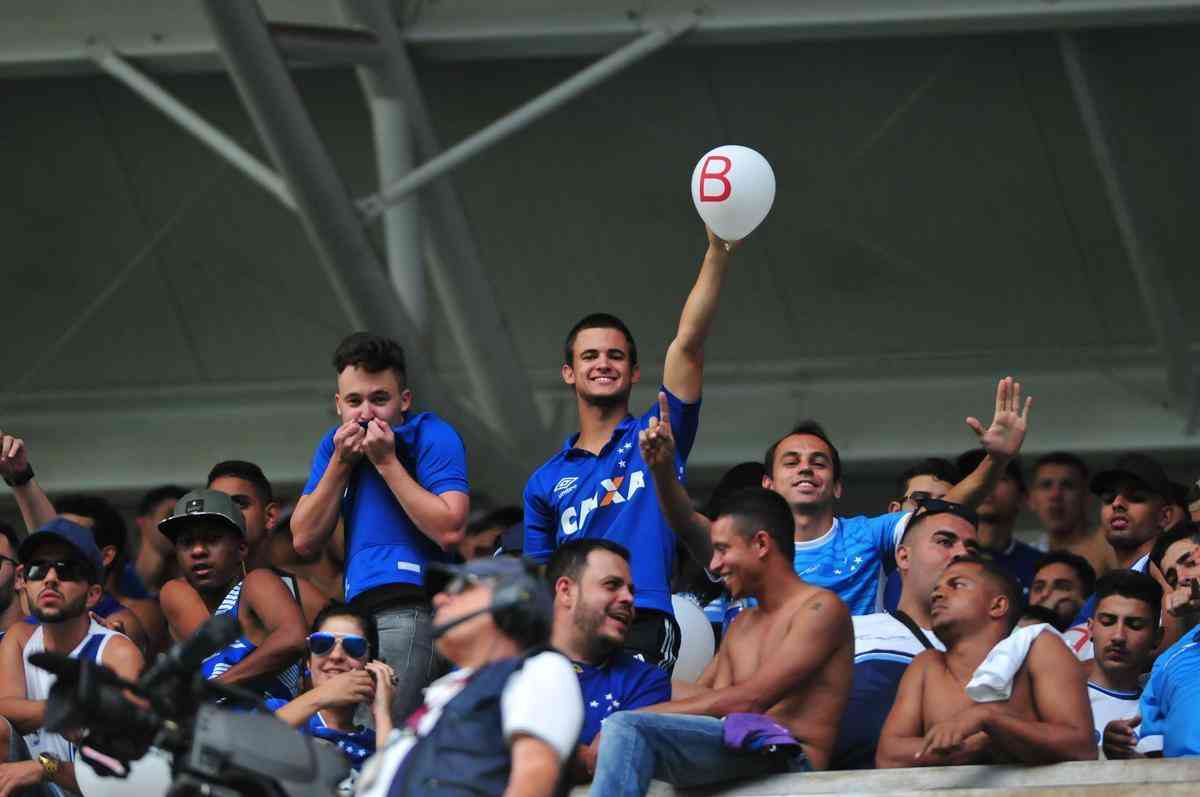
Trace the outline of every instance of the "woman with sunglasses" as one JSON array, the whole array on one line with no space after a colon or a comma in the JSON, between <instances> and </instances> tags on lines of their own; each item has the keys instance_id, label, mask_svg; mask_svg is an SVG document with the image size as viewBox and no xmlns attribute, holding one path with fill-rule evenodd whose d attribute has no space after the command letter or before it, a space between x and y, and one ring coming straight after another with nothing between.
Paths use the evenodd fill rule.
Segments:
<instances>
[{"instance_id":1,"label":"woman with sunglasses","mask_svg":"<svg viewBox=\"0 0 1200 797\"><path fill-rule=\"evenodd\" d=\"M309 653L305 664L313 687L288 703L277 699L267 699L267 704L280 719L307 734L335 743L356 771L378 746L382 746L393 728L390 707L396 680L393 670L382 662L373 660L377 647L377 631L372 618L344 603L334 601L325 607L315 619L308 640ZM356 711L363 703L370 706L375 726L373 730L353 723Z\"/></svg>"}]
</instances>

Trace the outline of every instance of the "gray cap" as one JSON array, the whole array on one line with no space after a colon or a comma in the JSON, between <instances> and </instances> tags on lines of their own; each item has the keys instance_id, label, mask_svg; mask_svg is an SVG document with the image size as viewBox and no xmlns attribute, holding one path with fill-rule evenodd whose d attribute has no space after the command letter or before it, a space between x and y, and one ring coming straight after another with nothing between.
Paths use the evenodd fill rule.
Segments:
<instances>
[{"instance_id":1,"label":"gray cap","mask_svg":"<svg viewBox=\"0 0 1200 797\"><path fill-rule=\"evenodd\" d=\"M158 526L161 533L173 542L177 535L197 519L209 519L223 524L243 537L246 537L246 525L241 511L228 494L213 490L203 489L186 493L176 504L172 515L161 521Z\"/></svg>"}]
</instances>

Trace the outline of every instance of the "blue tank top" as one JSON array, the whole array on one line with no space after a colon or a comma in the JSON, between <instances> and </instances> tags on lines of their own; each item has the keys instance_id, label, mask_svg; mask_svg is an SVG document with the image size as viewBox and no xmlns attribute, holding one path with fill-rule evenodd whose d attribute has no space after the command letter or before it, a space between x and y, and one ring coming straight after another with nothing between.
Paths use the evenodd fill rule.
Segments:
<instances>
[{"instance_id":1,"label":"blue tank top","mask_svg":"<svg viewBox=\"0 0 1200 797\"><path fill-rule=\"evenodd\" d=\"M299 663L295 663L278 673L266 675L247 686L250 690L261 692L265 698L276 698L289 701L298 694L301 677ZM201 670L206 679L215 679L245 659L256 650L256 645L243 635L221 650L204 660ZM243 581L238 581L229 591L213 616L228 614L237 619Z\"/></svg>"}]
</instances>

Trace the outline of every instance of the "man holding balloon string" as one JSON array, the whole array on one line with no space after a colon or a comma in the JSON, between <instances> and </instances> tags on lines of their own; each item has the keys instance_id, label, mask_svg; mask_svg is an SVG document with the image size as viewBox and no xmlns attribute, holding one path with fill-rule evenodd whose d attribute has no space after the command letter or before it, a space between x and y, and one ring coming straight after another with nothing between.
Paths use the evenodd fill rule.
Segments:
<instances>
[{"instance_id":1,"label":"man holding balloon string","mask_svg":"<svg viewBox=\"0 0 1200 797\"><path fill-rule=\"evenodd\" d=\"M675 470L681 479L698 426L705 345L716 310L730 257L738 242L764 219L774 198L774 176L762 155L743 147L727 146L711 151L697 165L692 178L693 199L708 228L708 247L697 278L683 308L675 338L668 347L658 402L638 418L629 413L630 391L640 378L636 343L626 325L616 316L596 312L584 317L566 335L562 380L575 390L580 431L530 477L525 489L525 556L544 564L562 542L580 537L605 538L630 549L637 614L624 646L634 655L671 673L679 650L680 632L673 615L669 582L674 562L675 536L660 510L638 447L638 432L660 417L669 417L676 439ZM683 536L683 544L696 556L706 562L708 541Z\"/></svg>"}]
</instances>

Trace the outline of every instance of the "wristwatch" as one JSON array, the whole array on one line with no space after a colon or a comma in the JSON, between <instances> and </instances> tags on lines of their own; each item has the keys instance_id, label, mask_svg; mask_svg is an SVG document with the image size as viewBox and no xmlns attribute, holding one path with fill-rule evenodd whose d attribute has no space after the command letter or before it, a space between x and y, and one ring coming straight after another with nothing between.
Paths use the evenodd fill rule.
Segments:
<instances>
[{"instance_id":1,"label":"wristwatch","mask_svg":"<svg viewBox=\"0 0 1200 797\"><path fill-rule=\"evenodd\" d=\"M7 476L3 477L6 484L12 487L17 487L25 485L34 478L34 472L31 466L27 465L25 469L18 473L14 474L11 478Z\"/></svg>"},{"instance_id":2,"label":"wristwatch","mask_svg":"<svg viewBox=\"0 0 1200 797\"><path fill-rule=\"evenodd\" d=\"M61 762L59 759L46 753L39 753L37 760L42 767L48 780L52 780L59 770Z\"/></svg>"}]
</instances>

